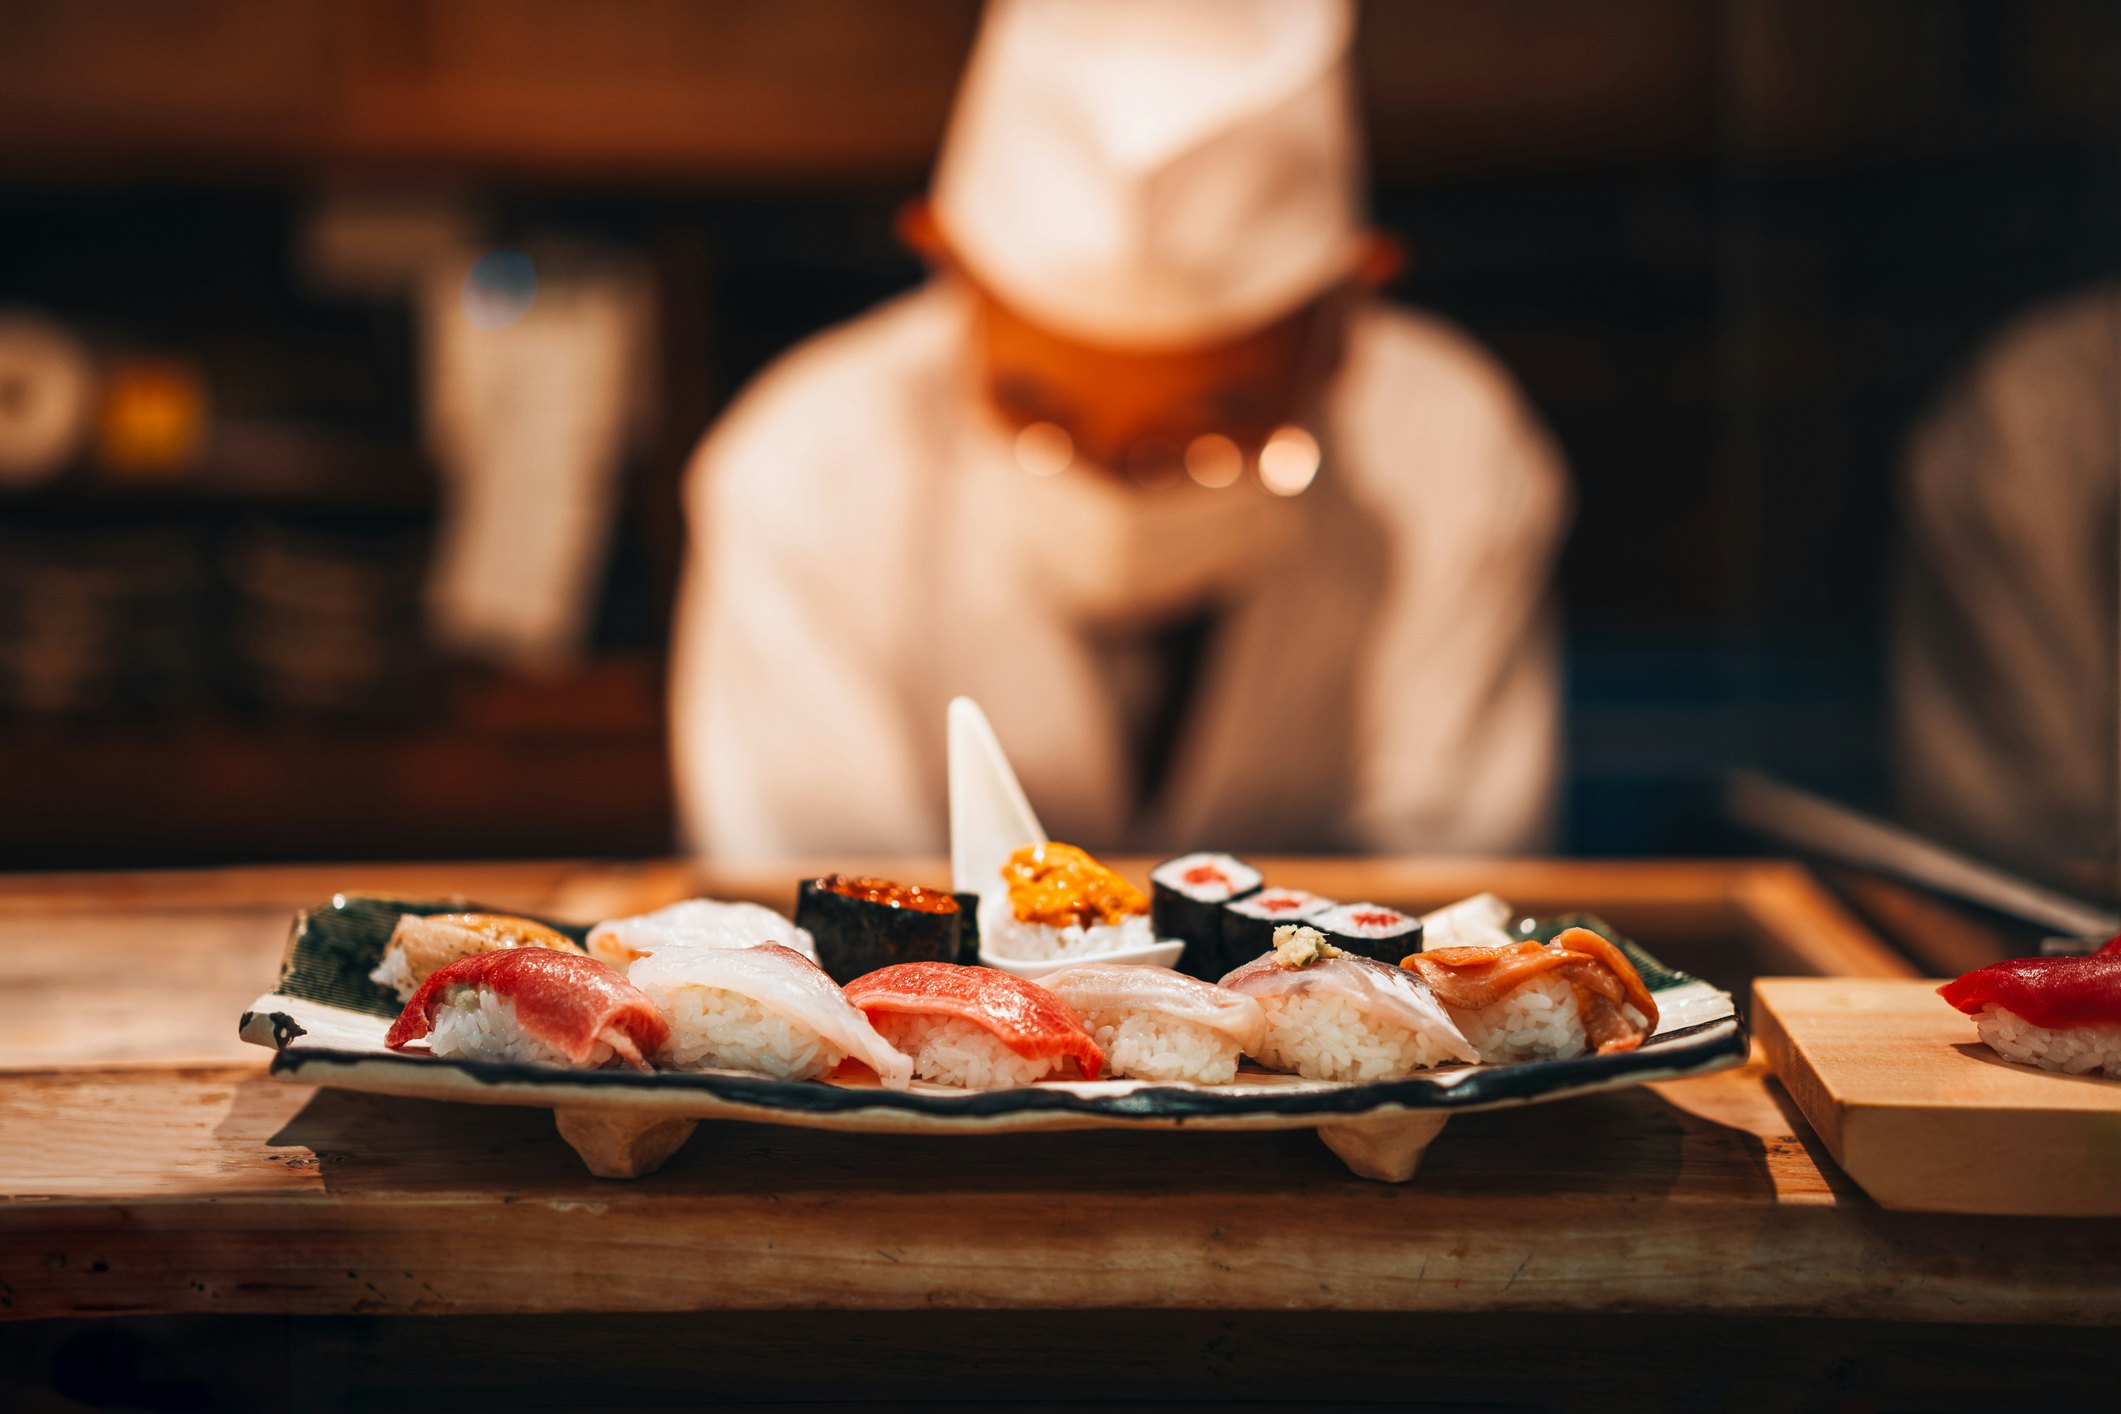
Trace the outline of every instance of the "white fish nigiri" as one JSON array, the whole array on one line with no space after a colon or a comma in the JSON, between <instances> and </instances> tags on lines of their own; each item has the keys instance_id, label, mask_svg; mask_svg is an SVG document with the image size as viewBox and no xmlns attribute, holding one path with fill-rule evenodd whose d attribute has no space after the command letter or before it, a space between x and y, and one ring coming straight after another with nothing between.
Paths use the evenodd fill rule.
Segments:
<instances>
[{"instance_id":1,"label":"white fish nigiri","mask_svg":"<svg viewBox=\"0 0 2121 1414\"><path fill-rule=\"evenodd\" d=\"M775 910L755 903L697 898L680 902L650 913L601 922L592 929L588 938L588 953L624 974L636 960L668 947L741 948L776 942L813 961L818 960L811 934Z\"/></svg>"},{"instance_id":2,"label":"white fish nigiri","mask_svg":"<svg viewBox=\"0 0 2121 1414\"><path fill-rule=\"evenodd\" d=\"M1056 995L1080 1018L1104 1052L1109 1075L1212 1084L1234 1080L1241 1054L1258 1050L1264 1038L1266 1018L1258 1000L1162 967L1089 962L1072 965L1040 979L1039 985Z\"/></svg>"},{"instance_id":3,"label":"white fish nigiri","mask_svg":"<svg viewBox=\"0 0 2121 1414\"><path fill-rule=\"evenodd\" d=\"M1333 947L1314 929L1296 924L1276 929L1276 948L1222 978L1221 986L1257 999L1268 1022L1261 1047L1251 1053L1265 1065L1318 1080L1369 1081L1404 1078L1421 1069L1454 1061L1478 1063L1480 1055L1419 976Z\"/></svg>"},{"instance_id":4,"label":"white fish nigiri","mask_svg":"<svg viewBox=\"0 0 2121 1414\"><path fill-rule=\"evenodd\" d=\"M815 963L784 946L770 943L749 947L708 945L663 947L636 962L628 977L651 1001L670 1027L669 1038L656 1054L657 1064L682 1069L742 1069L791 1080L826 1075L849 1057L869 1067L888 1088L903 1089L911 1082L911 1062L878 1033L867 1017Z\"/></svg>"}]
</instances>

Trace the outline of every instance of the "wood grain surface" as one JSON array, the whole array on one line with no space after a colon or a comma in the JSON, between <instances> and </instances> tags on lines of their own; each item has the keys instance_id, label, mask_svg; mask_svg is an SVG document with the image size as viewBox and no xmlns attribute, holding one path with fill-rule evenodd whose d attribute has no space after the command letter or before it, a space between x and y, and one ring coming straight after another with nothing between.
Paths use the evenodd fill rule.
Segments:
<instances>
[{"instance_id":1,"label":"wood grain surface","mask_svg":"<svg viewBox=\"0 0 2121 1414\"><path fill-rule=\"evenodd\" d=\"M1353 1180L1312 1135L1112 1134L944 1138L838 1136L737 1124L708 1126L655 1177L622 1186L585 1176L544 1113L319 1092L267 1079L263 1053L233 1044L234 1016L272 974L291 907L343 887L468 897L582 918L668 901L699 883L682 865L227 871L219 875L48 877L0 885L0 1313L15 1317L167 1312L388 1313L671 1312L706 1309L1155 1308L1463 1312L1700 1312L1930 1321L2121 1324L2121 1224L2000 1219L1977 1222L1884 1212L1841 1176L1764 1068L1453 1121L1410 1187ZM1689 937L1723 958L1814 957L1855 970L1901 966L1787 865L1387 864L1277 863L1275 877L1417 905L1492 886L1527 908L1592 907L1685 965ZM710 881L723 891L778 900L801 870Z\"/></svg>"},{"instance_id":2,"label":"wood grain surface","mask_svg":"<svg viewBox=\"0 0 2121 1414\"><path fill-rule=\"evenodd\" d=\"M1754 1010L1760 1045L1829 1151L1874 1200L1895 1209L2018 1216L2121 1218L2121 1081L2098 1076L2062 1075L2004 1061L1979 1039L1973 1022L1936 996L1936 979L1768 978L1756 982Z\"/></svg>"}]
</instances>

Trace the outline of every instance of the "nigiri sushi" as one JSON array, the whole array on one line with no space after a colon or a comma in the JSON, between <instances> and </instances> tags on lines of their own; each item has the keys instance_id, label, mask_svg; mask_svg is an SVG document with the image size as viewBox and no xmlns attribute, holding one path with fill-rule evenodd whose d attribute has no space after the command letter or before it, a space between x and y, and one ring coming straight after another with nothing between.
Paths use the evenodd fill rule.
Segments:
<instances>
[{"instance_id":1,"label":"nigiri sushi","mask_svg":"<svg viewBox=\"0 0 2121 1414\"><path fill-rule=\"evenodd\" d=\"M985 946L994 954L1016 960L1040 960L1093 956L1118 949L1150 945L1156 941L1148 898L1122 877L1077 847L1055 842L1017 848L1002 870L1003 888L984 891L978 920Z\"/></svg>"},{"instance_id":2,"label":"nigiri sushi","mask_svg":"<svg viewBox=\"0 0 2121 1414\"><path fill-rule=\"evenodd\" d=\"M1635 1049L1656 1030L1659 1008L1631 963L1615 944L1586 928L1570 927L1545 945L1528 940L1501 947L1465 946L1430 949L1407 956L1401 966L1423 978L1486 1063L1571 1058L1591 1050L1604 1054Z\"/></svg>"},{"instance_id":3,"label":"nigiri sushi","mask_svg":"<svg viewBox=\"0 0 2121 1414\"><path fill-rule=\"evenodd\" d=\"M721 1068L747 1070L781 1078L803 1079L826 1075L849 1057L871 1068L887 1087L904 1089L911 1079L911 1064L879 1034L818 965L785 946L770 943L746 948L683 946L662 948L634 964L628 980L644 992L668 1026L667 1040L654 1052L657 1063L679 1069Z\"/></svg>"},{"instance_id":4,"label":"nigiri sushi","mask_svg":"<svg viewBox=\"0 0 2121 1414\"><path fill-rule=\"evenodd\" d=\"M588 934L588 954L625 973L636 960L670 946L741 948L776 942L815 962L818 956L811 935L771 908L756 903L698 898L676 903L651 913L600 922Z\"/></svg>"},{"instance_id":5,"label":"nigiri sushi","mask_svg":"<svg viewBox=\"0 0 2121 1414\"><path fill-rule=\"evenodd\" d=\"M440 967L421 984L385 1037L387 1046L397 1050L424 1038L432 1055L476 1060L525 1061L585 1069L619 1064L646 1070L648 1058L667 1038L668 1027L644 993L606 966L581 954L537 946L477 953Z\"/></svg>"},{"instance_id":6,"label":"nigiri sushi","mask_svg":"<svg viewBox=\"0 0 2121 1414\"><path fill-rule=\"evenodd\" d=\"M1222 978L1222 987L1256 998L1263 1010L1267 1028L1254 1056L1265 1065L1316 1080L1367 1081L1402 1079L1422 1069L1455 1061L1478 1062L1479 1055L1422 980L1410 972L1340 950L1309 925L1285 924L1274 932L1274 948Z\"/></svg>"},{"instance_id":7,"label":"nigiri sushi","mask_svg":"<svg viewBox=\"0 0 2121 1414\"><path fill-rule=\"evenodd\" d=\"M995 969L918 961L887 967L854 980L845 988L846 999L862 1010L885 1039L910 1058L915 1075L942 1084L981 1090L1028 1084L1052 1075L1073 1059L1086 1079L1095 1079L1103 1066L1103 1054L1077 1016L1053 994L1036 985Z\"/></svg>"},{"instance_id":8,"label":"nigiri sushi","mask_svg":"<svg viewBox=\"0 0 2121 1414\"><path fill-rule=\"evenodd\" d=\"M1153 1080L1219 1084L1234 1080L1241 1054L1259 1049L1267 1021L1258 1000L1165 968L1094 962L1074 964L1041 979L1040 984L1075 1012L1104 1055L1106 1072L1115 1077L1130 1076Z\"/></svg>"},{"instance_id":9,"label":"nigiri sushi","mask_svg":"<svg viewBox=\"0 0 2121 1414\"><path fill-rule=\"evenodd\" d=\"M2098 1072L2121 1080L2121 936L2089 956L2016 958L1971 971L1939 989L1940 995L1957 1010L1974 1017L1979 1037L2006 1060L2081 1076Z\"/></svg>"},{"instance_id":10,"label":"nigiri sushi","mask_svg":"<svg viewBox=\"0 0 2121 1414\"><path fill-rule=\"evenodd\" d=\"M431 974L450 963L483 952L536 946L580 955L584 950L574 939L540 922L510 915L465 912L433 915L403 914L397 921L378 966L369 974L370 979L393 990L401 1002L408 1000Z\"/></svg>"}]
</instances>

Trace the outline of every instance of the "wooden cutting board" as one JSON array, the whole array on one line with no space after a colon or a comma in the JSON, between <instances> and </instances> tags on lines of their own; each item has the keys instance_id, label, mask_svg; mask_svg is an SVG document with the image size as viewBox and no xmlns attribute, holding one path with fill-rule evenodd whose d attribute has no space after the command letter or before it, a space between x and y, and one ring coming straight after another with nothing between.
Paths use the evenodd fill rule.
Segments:
<instances>
[{"instance_id":1,"label":"wooden cutting board","mask_svg":"<svg viewBox=\"0 0 2121 1414\"><path fill-rule=\"evenodd\" d=\"M1882 1207L1901 1210L2027 1216L2121 1216L2121 1080L2063 1075L2005 1062L1979 1040L1973 1022L1937 997L1935 980L1851 978L1764 978L1754 983L1754 1031L1775 1072L1840 1166Z\"/></svg>"}]
</instances>

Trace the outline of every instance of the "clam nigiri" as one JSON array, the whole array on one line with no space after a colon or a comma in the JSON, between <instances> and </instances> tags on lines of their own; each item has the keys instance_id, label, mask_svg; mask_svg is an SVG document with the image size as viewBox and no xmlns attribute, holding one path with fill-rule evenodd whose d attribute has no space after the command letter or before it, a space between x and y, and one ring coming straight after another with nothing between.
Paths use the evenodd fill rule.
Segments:
<instances>
[{"instance_id":1,"label":"clam nigiri","mask_svg":"<svg viewBox=\"0 0 2121 1414\"><path fill-rule=\"evenodd\" d=\"M1073 1059L1086 1079L1097 1078L1104 1055L1074 1013L1053 994L1032 983L994 969L918 961L886 967L856 979L845 987L847 999L866 1013L883 1037L911 1059L915 1075L942 1084L981 1089L1027 1084L1049 1076Z\"/></svg>"},{"instance_id":2,"label":"clam nigiri","mask_svg":"<svg viewBox=\"0 0 2121 1414\"><path fill-rule=\"evenodd\" d=\"M424 1039L434 1056L481 1060L528 1061L577 1068L597 1068L618 1064L646 1070L646 1056L664 1043L668 1027L645 995L610 968L581 954L537 947L481 952L439 968L422 983L387 1034L385 1044L395 1050Z\"/></svg>"},{"instance_id":3,"label":"clam nigiri","mask_svg":"<svg viewBox=\"0 0 2121 1414\"><path fill-rule=\"evenodd\" d=\"M771 908L756 903L698 898L679 902L650 913L600 922L588 934L588 954L625 973L635 961L667 947L743 948L777 942L814 962L818 959L811 934Z\"/></svg>"},{"instance_id":4,"label":"clam nigiri","mask_svg":"<svg viewBox=\"0 0 2121 1414\"><path fill-rule=\"evenodd\" d=\"M1572 926L1544 945L1528 940L1502 947L1460 946L1426 950L1410 955L1400 964L1425 980L1486 1063L1570 1058L1590 1050L1605 1054L1635 1049L1656 1030L1659 1009L1634 967L1616 945L1589 929Z\"/></svg>"},{"instance_id":5,"label":"clam nigiri","mask_svg":"<svg viewBox=\"0 0 2121 1414\"><path fill-rule=\"evenodd\" d=\"M655 1052L658 1063L681 1069L720 1068L748 1070L793 1080L825 1075L850 1058L870 1068L890 1088L904 1088L911 1079L911 1065L877 1031L816 963L784 946L770 943L744 948L685 946L663 948L633 964L628 979L645 993L669 1026L668 1040Z\"/></svg>"},{"instance_id":6,"label":"clam nigiri","mask_svg":"<svg viewBox=\"0 0 2121 1414\"><path fill-rule=\"evenodd\" d=\"M1221 986L1256 998L1265 1013L1266 1028L1260 1047L1251 1053L1265 1065L1316 1080L1363 1081L1402 1079L1422 1069L1454 1061L1477 1062L1480 1056L1421 979L1399 968L1340 950L1309 925L1282 925L1274 934L1274 948L1222 978Z\"/></svg>"},{"instance_id":7,"label":"clam nigiri","mask_svg":"<svg viewBox=\"0 0 2121 1414\"><path fill-rule=\"evenodd\" d=\"M1086 961L1041 978L1039 985L1060 999L1076 1014L1104 1054L1106 1070L1111 1076L1215 1084L1234 1080L1241 1054L1259 1048L1267 1021L1256 999L1166 968Z\"/></svg>"},{"instance_id":8,"label":"clam nigiri","mask_svg":"<svg viewBox=\"0 0 2121 1414\"><path fill-rule=\"evenodd\" d=\"M1980 1038L2006 1060L2073 1074L2102 1073L2121 1080L2121 936L2090 956L2014 958L1972 971L1939 988L1940 995L1955 1008L1974 1017Z\"/></svg>"},{"instance_id":9,"label":"clam nigiri","mask_svg":"<svg viewBox=\"0 0 2121 1414\"><path fill-rule=\"evenodd\" d=\"M400 1001L408 1001L431 974L450 963L483 952L532 947L582 954L583 948L570 937L540 922L511 915L466 912L431 915L405 914L398 919L378 965L370 974L370 979L395 991Z\"/></svg>"}]
</instances>

